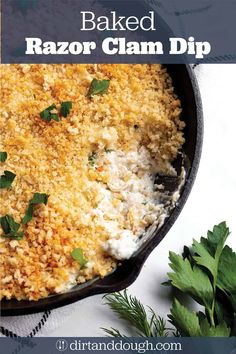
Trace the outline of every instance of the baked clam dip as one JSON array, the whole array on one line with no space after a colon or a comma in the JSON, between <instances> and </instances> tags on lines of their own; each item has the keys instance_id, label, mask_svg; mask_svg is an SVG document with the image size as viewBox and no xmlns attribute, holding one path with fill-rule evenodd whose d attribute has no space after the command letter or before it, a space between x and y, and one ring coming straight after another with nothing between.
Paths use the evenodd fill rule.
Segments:
<instances>
[{"instance_id":1,"label":"baked clam dip","mask_svg":"<svg viewBox=\"0 0 236 354\"><path fill-rule=\"evenodd\" d=\"M159 65L125 65L121 64L97 65L66 64L14 65L1 65L0 170L1 219L0 236L0 299L35 300L66 291L75 285L97 277L104 277L137 250L140 238L145 234L151 225L161 226L165 218L178 200L179 190L167 194L162 184L155 184L157 175L176 176L173 162L181 150L184 140L183 132L184 124L180 119L181 104L174 92L171 80L165 68Z\"/></svg>"}]
</instances>

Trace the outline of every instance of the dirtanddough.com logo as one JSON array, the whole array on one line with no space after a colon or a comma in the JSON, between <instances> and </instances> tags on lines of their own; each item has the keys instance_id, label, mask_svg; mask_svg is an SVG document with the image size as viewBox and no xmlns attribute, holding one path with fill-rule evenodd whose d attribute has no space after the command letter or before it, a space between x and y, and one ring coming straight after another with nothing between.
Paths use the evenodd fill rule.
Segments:
<instances>
[{"instance_id":1,"label":"dirtanddough.com logo","mask_svg":"<svg viewBox=\"0 0 236 354\"><path fill-rule=\"evenodd\" d=\"M63 339L59 339L58 341L57 339L56 346L57 350L62 352L67 350L68 346L68 344L67 340Z\"/></svg>"}]
</instances>

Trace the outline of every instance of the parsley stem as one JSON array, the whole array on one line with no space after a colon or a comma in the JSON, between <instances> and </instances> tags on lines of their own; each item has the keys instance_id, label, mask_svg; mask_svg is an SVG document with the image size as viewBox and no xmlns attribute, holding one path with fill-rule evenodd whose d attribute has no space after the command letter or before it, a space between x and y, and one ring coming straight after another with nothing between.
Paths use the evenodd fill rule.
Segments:
<instances>
[{"instance_id":1,"label":"parsley stem","mask_svg":"<svg viewBox=\"0 0 236 354\"><path fill-rule=\"evenodd\" d=\"M214 301L213 299L213 304L211 309L208 309L208 312L211 325L215 327L214 314L215 299Z\"/></svg>"},{"instance_id":2,"label":"parsley stem","mask_svg":"<svg viewBox=\"0 0 236 354\"><path fill-rule=\"evenodd\" d=\"M215 327L214 313L215 311L215 305L216 289L216 280L214 277L213 284L213 295L214 293L213 297L212 306L210 310L208 310L210 321L211 325Z\"/></svg>"},{"instance_id":3,"label":"parsley stem","mask_svg":"<svg viewBox=\"0 0 236 354\"><path fill-rule=\"evenodd\" d=\"M222 253L223 248L222 248L220 253L218 253L218 249L216 250L215 259L215 271L213 275L213 280L212 284L213 288L213 297L212 306L210 310L209 312L208 310L211 325L215 327L215 319L214 321L215 308L216 290L217 284L216 286L218 276L219 262L221 253Z\"/></svg>"}]
</instances>

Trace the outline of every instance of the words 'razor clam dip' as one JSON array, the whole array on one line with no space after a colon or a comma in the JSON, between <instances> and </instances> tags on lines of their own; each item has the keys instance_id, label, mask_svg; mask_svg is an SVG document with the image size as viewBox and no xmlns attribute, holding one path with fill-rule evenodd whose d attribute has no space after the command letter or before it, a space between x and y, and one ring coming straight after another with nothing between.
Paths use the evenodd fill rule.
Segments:
<instances>
[{"instance_id":1,"label":"words 'razor clam dip'","mask_svg":"<svg viewBox=\"0 0 236 354\"><path fill-rule=\"evenodd\" d=\"M156 184L156 175L176 176L176 172L172 164L181 150L184 140L183 133L184 123L180 120L181 104L174 92L171 80L165 68L159 65L87 64L5 65L1 66L2 91L1 96L0 184L1 204L0 251L0 298L37 300L56 293L64 292L76 284L84 282L97 276L103 277L109 273L123 260L131 257L138 247L138 241L151 225L161 226L165 218L175 205L179 197L180 187L168 194L162 184Z\"/></svg>"}]
</instances>

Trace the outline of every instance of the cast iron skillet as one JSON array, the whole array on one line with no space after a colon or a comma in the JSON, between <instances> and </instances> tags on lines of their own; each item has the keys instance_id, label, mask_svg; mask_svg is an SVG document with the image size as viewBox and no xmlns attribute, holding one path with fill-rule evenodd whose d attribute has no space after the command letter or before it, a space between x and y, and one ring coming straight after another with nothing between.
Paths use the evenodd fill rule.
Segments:
<instances>
[{"instance_id":1,"label":"cast iron skillet","mask_svg":"<svg viewBox=\"0 0 236 354\"><path fill-rule=\"evenodd\" d=\"M154 232L140 247L136 253L130 259L125 261L112 273L102 279L95 279L84 284L76 286L66 293L62 294L54 295L36 302L31 301L4 300L0 303L1 313L2 316L23 315L35 313L56 308L72 303L89 296L104 293L108 293L121 290L127 287L135 281L145 261L151 252L161 241L167 233L179 215L189 195L195 179L200 159L203 135L203 119L201 99L197 83L192 69L188 65L178 64L176 65L166 65L167 69L173 80L173 85L177 94L181 100L183 109L182 118L186 122L185 135L186 142L183 147L183 151L186 156L185 164L187 169L187 178L180 197L178 205L174 208L162 227Z\"/></svg>"}]
</instances>

